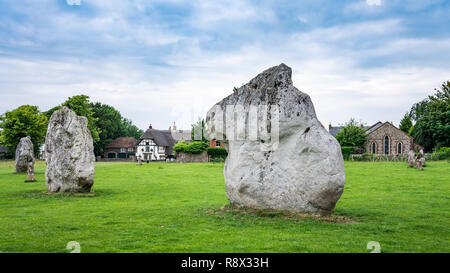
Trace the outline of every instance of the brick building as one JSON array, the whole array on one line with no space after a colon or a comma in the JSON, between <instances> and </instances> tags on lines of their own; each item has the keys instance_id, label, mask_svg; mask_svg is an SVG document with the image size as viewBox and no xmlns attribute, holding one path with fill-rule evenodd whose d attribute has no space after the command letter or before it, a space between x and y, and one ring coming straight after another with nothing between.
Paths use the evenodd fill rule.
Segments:
<instances>
[{"instance_id":1,"label":"brick building","mask_svg":"<svg viewBox=\"0 0 450 273\"><path fill-rule=\"evenodd\" d=\"M372 154L399 155L397 154L406 155L411 150L417 151L424 148L414 142L412 137L406 133L402 131L389 122L385 122L383 123L379 121L371 126L367 127L361 127L366 130L367 136L367 141L364 145L365 152ZM331 123L329 126L329 131L334 137L344 126L331 126Z\"/></svg>"},{"instance_id":2,"label":"brick building","mask_svg":"<svg viewBox=\"0 0 450 273\"><path fill-rule=\"evenodd\" d=\"M215 139L211 139L210 142L210 147L222 147L223 149L223 145L219 142L221 141Z\"/></svg>"},{"instance_id":3,"label":"brick building","mask_svg":"<svg viewBox=\"0 0 450 273\"><path fill-rule=\"evenodd\" d=\"M401 154L406 155L410 150L414 150L414 142L412 137L406 133L402 131L389 122L378 122L366 129L367 135L367 141L364 147L368 153L376 154L395 155Z\"/></svg>"},{"instance_id":4,"label":"brick building","mask_svg":"<svg viewBox=\"0 0 450 273\"><path fill-rule=\"evenodd\" d=\"M104 157L107 158L114 159L112 158L125 159L134 159L135 157L137 140L135 138L131 137L119 137L109 144L105 146L104 153Z\"/></svg>"}]
</instances>

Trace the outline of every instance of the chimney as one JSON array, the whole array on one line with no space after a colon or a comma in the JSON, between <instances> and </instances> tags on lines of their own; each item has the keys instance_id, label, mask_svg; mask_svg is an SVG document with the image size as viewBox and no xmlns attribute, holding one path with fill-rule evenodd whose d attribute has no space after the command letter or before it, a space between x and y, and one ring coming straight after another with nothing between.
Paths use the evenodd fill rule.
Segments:
<instances>
[{"instance_id":1,"label":"chimney","mask_svg":"<svg viewBox=\"0 0 450 273\"><path fill-rule=\"evenodd\" d=\"M330 121L329 126L329 131L332 127L332 125Z\"/></svg>"},{"instance_id":2,"label":"chimney","mask_svg":"<svg viewBox=\"0 0 450 273\"><path fill-rule=\"evenodd\" d=\"M173 131L176 131L176 125L174 121L173 124Z\"/></svg>"},{"instance_id":3,"label":"chimney","mask_svg":"<svg viewBox=\"0 0 450 273\"><path fill-rule=\"evenodd\" d=\"M152 124L150 124L149 127L149 129L152 129Z\"/></svg>"}]
</instances>

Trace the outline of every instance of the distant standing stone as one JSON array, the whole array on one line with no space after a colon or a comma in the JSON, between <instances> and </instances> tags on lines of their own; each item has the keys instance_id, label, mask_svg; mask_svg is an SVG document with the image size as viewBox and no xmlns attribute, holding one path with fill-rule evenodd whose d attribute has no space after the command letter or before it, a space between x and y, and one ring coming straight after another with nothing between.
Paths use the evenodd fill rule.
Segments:
<instances>
[{"instance_id":1,"label":"distant standing stone","mask_svg":"<svg viewBox=\"0 0 450 273\"><path fill-rule=\"evenodd\" d=\"M423 150L421 149L418 154L415 160L416 166L416 167L418 170L422 170L425 165L425 159Z\"/></svg>"},{"instance_id":2,"label":"distant standing stone","mask_svg":"<svg viewBox=\"0 0 450 273\"><path fill-rule=\"evenodd\" d=\"M95 162L95 158L93 150L93 142L91 134L87 126L88 121L86 117L79 116L73 111L66 107L63 107L59 110L54 112L50 118L45 143L46 162L47 166L46 171L46 185L49 192L89 192L94 182Z\"/></svg>"},{"instance_id":3,"label":"distant standing stone","mask_svg":"<svg viewBox=\"0 0 450 273\"><path fill-rule=\"evenodd\" d=\"M34 170L34 163L33 161L29 161L28 163L27 176L27 181L35 181Z\"/></svg>"},{"instance_id":4,"label":"distant standing stone","mask_svg":"<svg viewBox=\"0 0 450 273\"><path fill-rule=\"evenodd\" d=\"M228 152L224 169L226 194L231 203L251 208L284 210L319 215L330 215L344 190L345 178L344 162L339 143L323 126L318 120L310 97L293 86L291 68L283 64L264 71L244 85L239 88L235 88L233 93L216 104L208 112L206 119L210 136L220 141Z\"/></svg>"},{"instance_id":5,"label":"distant standing stone","mask_svg":"<svg viewBox=\"0 0 450 273\"><path fill-rule=\"evenodd\" d=\"M410 150L408 154L408 166L412 168L414 167L415 161L415 154L413 150Z\"/></svg>"},{"instance_id":6,"label":"distant standing stone","mask_svg":"<svg viewBox=\"0 0 450 273\"><path fill-rule=\"evenodd\" d=\"M28 168L28 163L31 161L33 165L35 160L34 155L34 147L30 137L29 136L22 138L21 138L19 143L16 149L15 162L16 173L20 173L27 172Z\"/></svg>"}]
</instances>

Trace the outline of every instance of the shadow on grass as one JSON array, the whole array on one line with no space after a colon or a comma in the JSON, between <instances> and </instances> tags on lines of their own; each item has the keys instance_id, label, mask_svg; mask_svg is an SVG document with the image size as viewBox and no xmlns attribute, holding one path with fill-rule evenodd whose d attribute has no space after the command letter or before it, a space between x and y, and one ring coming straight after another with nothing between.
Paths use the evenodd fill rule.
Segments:
<instances>
[{"instance_id":1,"label":"shadow on grass","mask_svg":"<svg viewBox=\"0 0 450 273\"><path fill-rule=\"evenodd\" d=\"M206 210L206 213L211 214L217 214L226 213L234 215L250 215L263 218L282 218L295 221L311 220L321 222L334 223L338 224L349 223L355 223L360 222L349 217L340 215L319 216L307 214L281 210L267 209L258 209L229 204L228 204L219 209Z\"/></svg>"},{"instance_id":2,"label":"shadow on grass","mask_svg":"<svg viewBox=\"0 0 450 273\"><path fill-rule=\"evenodd\" d=\"M39 190L33 190L25 192L17 193L16 196L24 198L33 199L54 199L77 198L90 198L107 196L111 196L120 193L117 191L106 189L100 189L102 190L97 190L86 193L63 192L57 192L57 193Z\"/></svg>"}]
</instances>

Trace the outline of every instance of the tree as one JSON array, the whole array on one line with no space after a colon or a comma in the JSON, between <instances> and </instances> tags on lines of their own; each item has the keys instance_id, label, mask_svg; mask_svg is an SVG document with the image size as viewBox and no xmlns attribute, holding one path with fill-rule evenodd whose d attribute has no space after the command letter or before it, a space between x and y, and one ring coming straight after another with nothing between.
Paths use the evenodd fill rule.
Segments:
<instances>
[{"instance_id":1,"label":"tree","mask_svg":"<svg viewBox=\"0 0 450 273\"><path fill-rule=\"evenodd\" d=\"M97 120L96 124L99 131L99 141L94 144L94 151L96 155L103 155L105 146L112 142L115 139L119 137L133 137L138 139L144 132L132 124L131 120L122 117L121 113L113 107L105 104L99 103L91 103L91 107L93 112L93 117Z\"/></svg>"},{"instance_id":2,"label":"tree","mask_svg":"<svg viewBox=\"0 0 450 273\"><path fill-rule=\"evenodd\" d=\"M410 115L409 113L406 113L400 122L399 129L408 134L412 126L413 126Z\"/></svg>"},{"instance_id":3,"label":"tree","mask_svg":"<svg viewBox=\"0 0 450 273\"><path fill-rule=\"evenodd\" d=\"M34 153L38 156L40 147L44 141L46 133L48 121L44 113L40 112L37 106L23 105L9 112L5 112L0 118L1 137L0 138L1 144L8 147L8 157L13 157L16 148L19 142L22 137L30 136L34 146Z\"/></svg>"},{"instance_id":4,"label":"tree","mask_svg":"<svg viewBox=\"0 0 450 273\"><path fill-rule=\"evenodd\" d=\"M346 123L344 127L336 134L336 138L340 144L341 146L362 147L365 142L366 142L367 138L366 132L365 131L359 123L357 122L352 118L348 123Z\"/></svg>"},{"instance_id":5,"label":"tree","mask_svg":"<svg viewBox=\"0 0 450 273\"><path fill-rule=\"evenodd\" d=\"M131 120L124 118L123 117L122 122L123 131L122 134L123 136L132 137L136 138L134 139L139 139L142 135L145 132L137 127L138 126L133 125Z\"/></svg>"},{"instance_id":6,"label":"tree","mask_svg":"<svg viewBox=\"0 0 450 273\"><path fill-rule=\"evenodd\" d=\"M412 136L416 142L424 146L425 151L430 151L433 149L438 149L441 147L446 147L450 146L450 81L443 83L440 90L435 89L436 93L418 103L414 104L411 109L411 115L416 122L412 131Z\"/></svg>"},{"instance_id":7,"label":"tree","mask_svg":"<svg viewBox=\"0 0 450 273\"><path fill-rule=\"evenodd\" d=\"M77 115L86 117L88 121L88 125L87 126L91 133L93 140L94 144L100 141L99 135L100 131L97 126L98 119L94 117L94 113L92 109L92 106L89 101L89 96L83 95L77 95L69 98L61 106L67 106L77 114ZM54 108L49 111L54 109Z\"/></svg>"},{"instance_id":8,"label":"tree","mask_svg":"<svg viewBox=\"0 0 450 273\"><path fill-rule=\"evenodd\" d=\"M93 112L92 116L95 118L97 127L99 132L99 140L94 145L94 153L97 155L101 155L104 151L104 147L110 143L116 138L122 135L123 127L121 114L115 109L111 106L105 104L99 103L91 103L90 106Z\"/></svg>"}]
</instances>

